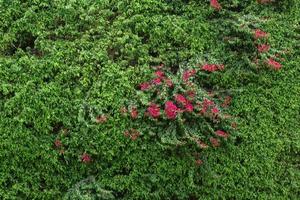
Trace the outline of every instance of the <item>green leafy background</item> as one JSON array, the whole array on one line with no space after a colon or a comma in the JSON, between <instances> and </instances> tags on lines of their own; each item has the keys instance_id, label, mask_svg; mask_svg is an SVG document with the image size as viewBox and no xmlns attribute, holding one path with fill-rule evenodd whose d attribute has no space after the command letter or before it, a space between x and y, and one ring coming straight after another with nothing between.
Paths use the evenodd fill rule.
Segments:
<instances>
[{"instance_id":1,"label":"green leafy background","mask_svg":"<svg viewBox=\"0 0 300 200\"><path fill-rule=\"evenodd\" d=\"M300 195L299 151L300 147L300 105L299 8L299 0L277 0L272 3L260 5L255 0L218 0L223 8L219 13L209 7L209 1L190 0L50 0L0 0L0 199L227 199L297 199ZM226 68L225 72L212 74L205 81L209 88L230 90L233 97L230 113L239 119L238 130L239 136L233 143L201 153L204 164L200 167L196 167L192 147L188 146L172 150L164 149L157 141L141 137L133 142L123 136L123 132L130 122L120 117L118 113L125 100L130 99L138 83L145 80L151 73L147 66L162 63L175 68L184 62L189 62L204 55L224 62ZM245 15L269 18L258 26L270 34L269 43L273 49L287 50L281 71L273 71L265 68L257 69L250 66L248 58L252 56L251 38L230 26L230 19L242 19ZM109 114L108 122L102 125L96 125L92 117L102 113ZM80 157L84 151L92 156L93 162L88 164L80 163ZM223 41L223 37L233 34L241 39L231 45ZM56 138L61 140L65 151L63 155L52 145Z\"/></svg>"}]
</instances>

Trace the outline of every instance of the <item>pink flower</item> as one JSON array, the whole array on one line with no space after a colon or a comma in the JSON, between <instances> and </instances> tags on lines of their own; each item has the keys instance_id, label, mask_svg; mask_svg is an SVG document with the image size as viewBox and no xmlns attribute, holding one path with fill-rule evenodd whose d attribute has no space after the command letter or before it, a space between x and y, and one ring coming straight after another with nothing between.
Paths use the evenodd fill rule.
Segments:
<instances>
[{"instance_id":1,"label":"pink flower","mask_svg":"<svg viewBox=\"0 0 300 200\"><path fill-rule=\"evenodd\" d=\"M265 38L269 35L267 33L259 29L257 29L254 31L254 35L255 39Z\"/></svg>"},{"instance_id":2,"label":"pink flower","mask_svg":"<svg viewBox=\"0 0 300 200\"><path fill-rule=\"evenodd\" d=\"M196 70L194 69L190 69L192 70L186 70L183 74L183 79L185 82L189 80L189 78L195 75L196 74Z\"/></svg>"},{"instance_id":3,"label":"pink flower","mask_svg":"<svg viewBox=\"0 0 300 200\"><path fill-rule=\"evenodd\" d=\"M217 107L213 107L211 110L212 113L217 114L219 113L219 109Z\"/></svg>"},{"instance_id":4,"label":"pink flower","mask_svg":"<svg viewBox=\"0 0 300 200\"><path fill-rule=\"evenodd\" d=\"M91 162L91 158L89 154L85 153L83 153L83 155L81 157L82 162L87 163Z\"/></svg>"},{"instance_id":5,"label":"pink flower","mask_svg":"<svg viewBox=\"0 0 300 200\"><path fill-rule=\"evenodd\" d=\"M269 51L270 47L270 45L264 44L260 45L259 44L257 48L260 53L266 52Z\"/></svg>"},{"instance_id":6,"label":"pink flower","mask_svg":"<svg viewBox=\"0 0 300 200\"><path fill-rule=\"evenodd\" d=\"M144 91L149 89L151 85L147 82L142 83L140 84L140 88L143 92Z\"/></svg>"},{"instance_id":7,"label":"pink flower","mask_svg":"<svg viewBox=\"0 0 300 200\"><path fill-rule=\"evenodd\" d=\"M175 101L182 104L182 105L186 105L188 101L187 100L184 96L180 94L176 94L175 97Z\"/></svg>"},{"instance_id":8,"label":"pink flower","mask_svg":"<svg viewBox=\"0 0 300 200\"><path fill-rule=\"evenodd\" d=\"M203 101L202 109L201 112L204 113L207 111L208 107L214 105L214 102L210 100L205 98Z\"/></svg>"},{"instance_id":9,"label":"pink flower","mask_svg":"<svg viewBox=\"0 0 300 200\"><path fill-rule=\"evenodd\" d=\"M185 108L187 112L192 112L194 108L192 104L191 103L187 103L189 104L186 104Z\"/></svg>"},{"instance_id":10,"label":"pink flower","mask_svg":"<svg viewBox=\"0 0 300 200\"><path fill-rule=\"evenodd\" d=\"M230 135L229 134L221 130L217 130L216 132L215 130L215 134L220 137L226 138Z\"/></svg>"},{"instance_id":11,"label":"pink flower","mask_svg":"<svg viewBox=\"0 0 300 200\"><path fill-rule=\"evenodd\" d=\"M160 78L156 78L151 81L156 85L162 84L161 83L161 79Z\"/></svg>"},{"instance_id":12,"label":"pink flower","mask_svg":"<svg viewBox=\"0 0 300 200\"><path fill-rule=\"evenodd\" d=\"M62 142L60 140L56 139L54 143L55 147L61 147L62 146Z\"/></svg>"},{"instance_id":13,"label":"pink flower","mask_svg":"<svg viewBox=\"0 0 300 200\"><path fill-rule=\"evenodd\" d=\"M175 119L177 114L178 109L176 105L171 101L167 101L165 104L165 113L168 119Z\"/></svg>"},{"instance_id":14,"label":"pink flower","mask_svg":"<svg viewBox=\"0 0 300 200\"><path fill-rule=\"evenodd\" d=\"M281 64L278 62L277 62L271 58L269 58L267 63L269 63L267 64L273 68L273 69L278 70L281 68Z\"/></svg>"},{"instance_id":15,"label":"pink flower","mask_svg":"<svg viewBox=\"0 0 300 200\"><path fill-rule=\"evenodd\" d=\"M224 70L224 68L225 68L223 64L218 65L214 64L207 64L203 65L201 69L205 71L212 72L219 70Z\"/></svg>"},{"instance_id":16,"label":"pink flower","mask_svg":"<svg viewBox=\"0 0 300 200\"><path fill-rule=\"evenodd\" d=\"M131 108L130 115L132 118L132 119L136 119L138 117L139 113L136 107L132 107L134 108Z\"/></svg>"},{"instance_id":17,"label":"pink flower","mask_svg":"<svg viewBox=\"0 0 300 200\"><path fill-rule=\"evenodd\" d=\"M219 147L220 145L220 143L218 139L212 137L211 136L210 141L213 147Z\"/></svg>"},{"instance_id":18,"label":"pink flower","mask_svg":"<svg viewBox=\"0 0 300 200\"><path fill-rule=\"evenodd\" d=\"M136 119L138 116L138 111L136 107L133 107L131 110L130 114L133 119Z\"/></svg>"},{"instance_id":19,"label":"pink flower","mask_svg":"<svg viewBox=\"0 0 300 200\"><path fill-rule=\"evenodd\" d=\"M216 10L220 10L221 9L221 5L219 4L218 0L210 0L210 6L214 8Z\"/></svg>"},{"instance_id":20,"label":"pink flower","mask_svg":"<svg viewBox=\"0 0 300 200\"><path fill-rule=\"evenodd\" d=\"M155 118L159 117L160 113L160 109L158 105L154 104L151 104L147 109L147 110L151 117L152 116L154 118Z\"/></svg>"},{"instance_id":21,"label":"pink flower","mask_svg":"<svg viewBox=\"0 0 300 200\"><path fill-rule=\"evenodd\" d=\"M160 71L156 71L155 74L157 77L162 78L164 77L164 72L163 72L159 70Z\"/></svg>"}]
</instances>

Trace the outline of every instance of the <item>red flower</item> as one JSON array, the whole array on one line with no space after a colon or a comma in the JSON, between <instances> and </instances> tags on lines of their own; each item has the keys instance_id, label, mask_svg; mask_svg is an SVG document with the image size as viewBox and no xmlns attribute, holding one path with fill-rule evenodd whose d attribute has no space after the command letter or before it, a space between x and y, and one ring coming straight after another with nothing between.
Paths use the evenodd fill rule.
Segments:
<instances>
[{"instance_id":1,"label":"red flower","mask_svg":"<svg viewBox=\"0 0 300 200\"><path fill-rule=\"evenodd\" d=\"M254 35L255 39L265 38L269 35L267 33L259 29L257 29L254 31Z\"/></svg>"},{"instance_id":2,"label":"red flower","mask_svg":"<svg viewBox=\"0 0 300 200\"><path fill-rule=\"evenodd\" d=\"M217 114L219 113L219 109L217 107L213 107L211 110L212 113Z\"/></svg>"},{"instance_id":3,"label":"red flower","mask_svg":"<svg viewBox=\"0 0 300 200\"><path fill-rule=\"evenodd\" d=\"M278 62L277 62L271 58L269 58L267 63L269 63L267 64L273 68L273 69L278 70L281 68L281 64Z\"/></svg>"},{"instance_id":4,"label":"red flower","mask_svg":"<svg viewBox=\"0 0 300 200\"><path fill-rule=\"evenodd\" d=\"M151 117L152 116L154 118L155 118L159 117L160 113L160 109L158 105L154 104L151 104L147 109L147 110Z\"/></svg>"},{"instance_id":5,"label":"red flower","mask_svg":"<svg viewBox=\"0 0 300 200\"><path fill-rule=\"evenodd\" d=\"M104 115L100 115L102 116L98 116L96 119L96 123L105 123L107 121L107 117Z\"/></svg>"},{"instance_id":6,"label":"red flower","mask_svg":"<svg viewBox=\"0 0 300 200\"><path fill-rule=\"evenodd\" d=\"M210 0L210 6L214 8L216 10L220 10L221 9L221 5L219 4L218 0Z\"/></svg>"},{"instance_id":7,"label":"red flower","mask_svg":"<svg viewBox=\"0 0 300 200\"><path fill-rule=\"evenodd\" d=\"M138 116L138 111L136 107L133 107L131 110L130 114L133 119L136 119Z\"/></svg>"},{"instance_id":8,"label":"red flower","mask_svg":"<svg viewBox=\"0 0 300 200\"><path fill-rule=\"evenodd\" d=\"M219 147L220 145L220 143L218 139L212 137L211 136L210 141L213 147Z\"/></svg>"},{"instance_id":9,"label":"red flower","mask_svg":"<svg viewBox=\"0 0 300 200\"><path fill-rule=\"evenodd\" d=\"M221 130L217 130L216 132L215 130L215 134L220 137L226 138L230 135L229 134Z\"/></svg>"},{"instance_id":10,"label":"red flower","mask_svg":"<svg viewBox=\"0 0 300 200\"><path fill-rule=\"evenodd\" d=\"M151 81L156 85L162 84L161 83L161 79L160 78L156 78Z\"/></svg>"},{"instance_id":11,"label":"red flower","mask_svg":"<svg viewBox=\"0 0 300 200\"><path fill-rule=\"evenodd\" d=\"M191 103L187 103L189 104L186 104L185 108L187 112L192 112L194 108L192 104Z\"/></svg>"},{"instance_id":12,"label":"red flower","mask_svg":"<svg viewBox=\"0 0 300 200\"><path fill-rule=\"evenodd\" d=\"M148 90L150 88L150 84L147 82L142 83L140 85L140 89L143 91Z\"/></svg>"},{"instance_id":13,"label":"red flower","mask_svg":"<svg viewBox=\"0 0 300 200\"><path fill-rule=\"evenodd\" d=\"M212 72L219 70L224 70L224 68L225 68L223 64L219 65L213 64L207 64L203 65L201 69L205 71Z\"/></svg>"},{"instance_id":14,"label":"red flower","mask_svg":"<svg viewBox=\"0 0 300 200\"><path fill-rule=\"evenodd\" d=\"M173 83L171 79L165 79L165 82L168 87L173 87Z\"/></svg>"},{"instance_id":15,"label":"red flower","mask_svg":"<svg viewBox=\"0 0 300 200\"><path fill-rule=\"evenodd\" d=\"M91 158L89 154L85 153L83 153L83 155L81 157L82 162L87 163L91 162Z\"/></svg>"},{"instance_id":16,"label":"red flower","mask_svg":"<svg viewBox=\"0 0 300 200\"><path fill-rule=\"evenodd\" d=\"M197 159L196 161L195 159L195 163L198 167L199 166L203 164L203 161L199 159Z\"/></svg>"},{"instance_id":17,"label":"red flower","mask_svg":"<svg viewBox=\"0 0 300 200\"><path fill-rule=\"evenodd\" d=\"M186 70L183 74L183 79L185 82L189 80L189 78L195 75L196 74L196 70L194 69L190 69L192 70Z\"/></svg>"},{"instance_id":18,"label":"red flower","mask_svg":"<svg viewBox=\"0 0 300 200\"><path fill-rule=\"evenodd\" d=\"M176 94L175 97L175 101L182 104L183 105L185 105L189 102L187 100L184 96L180 94Z\"/></svg>"},{"instance_id":19,"label":"red flower","mask_svg":"<svg viewBox=\"0 0 300 200\"><path fill-rule=\"evenodd\" d=\"M207 111L208 107L214 105L214 102L210 100L205 98L203 101L202 110L201 112L204 113Z\"/></svg>"},{"instance_id":20,"label":"red flower","mask_svg":"<svg viewBox=\"0 0 300 200\"><path fill-rule=\"evenodd\" d=\"M61 147L62 146L62 142L60 140L56 139L54 143L55 147Z\"/></svg>"},{"instance_id":21,"label":"red flower","mask_svg":"<svg viewBox=\"0 0 300 200\"><path fill-rule=\"evenodd\" d=\"M264 44L260 45L259 44L257 48L260 53L266 52L269 51L270 47L270 45Z\"/></svg>"},{"instance_id":22,"label":"red flower","mask_svg":"<svg viewBox=\"0 0 300 200\"><path fill-rule=\"evenodd\" d=\"M167 117L167 118L171 119L175 119L177 114L178 109L176 105L171 101L167 101L165 104L165 113Z\"/></svg>"},{"instance_id":23,"label":"red flower","mask_svg":"<svg viewBox=\"0 0 300 200\"><path fill-rule=\"evenodd\" d=\"M164 77L164 72L160 71L156 71L155 74L157 77L162 78Z\"/></svg>"}]
</instances>

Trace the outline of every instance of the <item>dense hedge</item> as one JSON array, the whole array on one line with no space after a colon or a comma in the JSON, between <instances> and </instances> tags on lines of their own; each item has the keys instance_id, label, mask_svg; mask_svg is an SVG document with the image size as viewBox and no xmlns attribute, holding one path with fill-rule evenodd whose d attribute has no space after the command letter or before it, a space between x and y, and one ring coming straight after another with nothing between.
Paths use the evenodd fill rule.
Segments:
<instances>
[{"instance_id":1,"label":"dense hedge","mask_svg":"<svg viewBox=\"0 0 300 200\"><path fill-rule=\"evenodd\" d=\"M255 1L219 0L222 8L219 12L209 7L209 1L184 0L73 0L57 1L35 0L30 1L2 0L0 5L0 199L190 199L297 199L300 195L299 149L300 129L300 103L299 10L299 0L278 0L261 5ZM197 147L190 145L172 149L166 148L155 140L143 136L133 142L122 134L130 122L121 116L119 110L135 93L136 86L151 76L150 66L163 63L175 72L184 62L194 63L199 60L224 63L227 70L211 74L203 79L203 87L210 90L225 91L233 97L230 113L238 119L238 135L234 140L220 148L208 149L199 155L204 162L200 167L196 165L194 152L198 151ZM251 62L257 55L251 29L261 28L270 34L268 40L273 54L281 53L283 68L279 71L274 71L263 66L258 67ZM100 125L95 122L95 117L105 113L108 121ZM81 156L85 153L91 156L91 162L84 163ZM238 28L250 21L248 29ZM61 141L61 145L55 145L56 140Z\"/></svg>"}]
</instances>

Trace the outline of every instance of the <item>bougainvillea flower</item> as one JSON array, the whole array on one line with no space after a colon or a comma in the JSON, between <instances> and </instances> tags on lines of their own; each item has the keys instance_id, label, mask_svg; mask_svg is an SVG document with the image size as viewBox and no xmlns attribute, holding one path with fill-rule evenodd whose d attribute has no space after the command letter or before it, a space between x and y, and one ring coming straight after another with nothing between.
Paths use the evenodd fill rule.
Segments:
<instances>
[{"instance_id":1,"label":"bougainvillea flower","mask_svg":"<svg viewBox=\"0 0 300 200\"><path fill-rule=\"evenodd\" d=\"M269 66L271 66L273 69L278 70L281 68L281 64L280 63L276 61L271 58L269 58L267 62Z\"/></svg>"},{"instance_id":2,"label":"bougainvillea flower","mask_svg":"<svg viewBox=\"0 0 300 200\"><path fill-rule=\"evenodd\" d=\"M211 110L212 113L217 114L219 113L219 109L217 107L213 107Z\"/></svg>"},{"instance_id":3,"label":"bougainvillea flower","mask_svg":"<svg viewBox=\"0 0 300 200\"><path fill-rule=\"evenodd\" d=\"M189 102L188 101L184 96L180 94L176 94L175 97L175 101L183 105L185 105Z\"/></svg>"},{"instance_id":4,"label":"bougainvillea flower","mask_svg":"<svg viewBox=\"0 0 300 200\"><path fill-rule=\"evenodd\" d=\"M192 112L194 108L192 104L191 103L187 103L185 106L186 111L188 112Z\"/></svg>"},{"instance_id":5,"label":"bougainvillea flower","mask_svg":"<svg viewBox=\"0 0 300 200\"><path fill-rule=\"evenodd\" d=\"M201 69L205 71L212 72L219 70L224 70L224 68L225 68L223 64L218 65L214 64L207 64L203 65Z\"/></svg>"},{"instance_id":6,"label":"bougainvillea flower","mask_svg":"<svg viewBox=\"0 0 300 200\"><path fill-rule=\"evenodd\" d=\"M91 162L91 156L89 154L85 153L83 153L83 155L81 157L82 162L86 163Z\"/></svg>"},{"instance_id":7,"label":"bougainvillea flower","mask_svg":"<svg viewBox=\"0 0 300 200\"><path fill-rule=\"evenodd\" d=\"M153 84L158 85L162 83L160 82L162 82L160 78L156 78L152 80Z\"/></svg>"},{"instance_id":8,"label":"bougainvillea flower","mask_svg":"<svg viewBox=\"0 0 300 200\"><path fill-rule=\"evenodd\" d=\"M160 116L160 109L158 105L152 103L147 109L147 110L151 117L156 118Z\"/></svg>"},{"instance_id":9,"label":"bougainvillea flower","mask_svg":"<svg viewBox=\"0 0 300 200\"><path fill-rule=\"evenodd\" d=\"M55 147L61 147L62 146L62 142L60 140L56 139L54 143Z\"/></svg>"},{"instance_id":10,"label":"bougainvillea flower","mask_svg":"<svg viewBox=\"0 0 300 200\"><path fill-rule=\"evenodd\" d=\"M218 0L210 0L210 6L214 8L216 10L220 10L221 9L221 5L219 4Z\"/></svg>"},{"instance_id":11,"label":"bougainvillea flower","mask_svg":"<svg viewBox=\"0 0 300 200\"><path fill-rule=\"evenodd\" d=\"M140 85L140 89L143 91L147 90L152 86L147 82L142 83Z\"/></svg>"},{"instance_id":12,"label":"bougainvillea flower","mask_svg":"<svg viewBox=\"0 0 300 200\"><path fill-rule=\"evenodd\" d=\"M220 143L218 139L212 137L211 136L210 141L213 147L219 147L220 145Z\"/></svg>"},{"instance_id":13,"label":"bougainvillea flower","mask_svg":"<svg viewBox=\"0 0 300 200\"><path fill-rule=\"evenodd\" d=\"M136 107L132 107L131 111L130 112L131 117L134 119L136 119L138 116L138 111Z\"/></svg>"},{"instance_id":14,"label":"bougainvillea flower","mask_svg":"<svg viewBox=\"0 0 300 200\"><path fill-rule=\"evenodd\" d=\"M159 70L160 71L156 71L155 74L157 77L162 78L164 77L164 72Z\"/></svg>"},{"instance_id":15,"label":"bougainvillea flower","mask_svg":"<svg viewBox=\"0 0 300 200\"><path fill-rule=\"evenodd\" d=\"M259 44L257 48L259 52L260 53L261 53L269 51L270 47L270 45L264 44L260 45Z\"/></svg>"},{"instance_id":16,"label":"bougainvillea flower","mask_svg":"<svg viewBox=\"0 0 300 200\"><path fill-rule=\"evenodd\" d=\"M215 130L215 134L220 137L226 138L230 135L229 134L221 130L217 130L216 132Z\"/></svg>"},{"instance_id":17,"label":"bougainvillea flower","mask_svg":"<svg viewBox=\"0 0 300 200\"><path fill-rule=\"evenodd\" d=\"M177 114L178 109L176 105L171 101L167 101L165 104L165 110L164 110L167 117L167 118L171 119L175 119Z\"/></svg>"},{"instance_id":18,"label":"bougainvillea flower","mask_svg":"<svg viewBox=\"0 0 300 200\"><path fill-rule=\"evenodd\" d=\"M267 33L259 29L257 29L254 31L254 35L255 39L265 38L269 35Z\"/></svg>"},{"instance_id":19,"label":"bougainvillea flower","mask_svg":"<svg viewBox=\"0 0 300 200\"><path fill-rule=\"evenodd\" d=\"M188 70L184 71L183 76L182 78L185 82L189 80L189 78L195 75L196 74L196 70L194 69L190 69L192 70Z\"/></svg>"}]
</instances>

